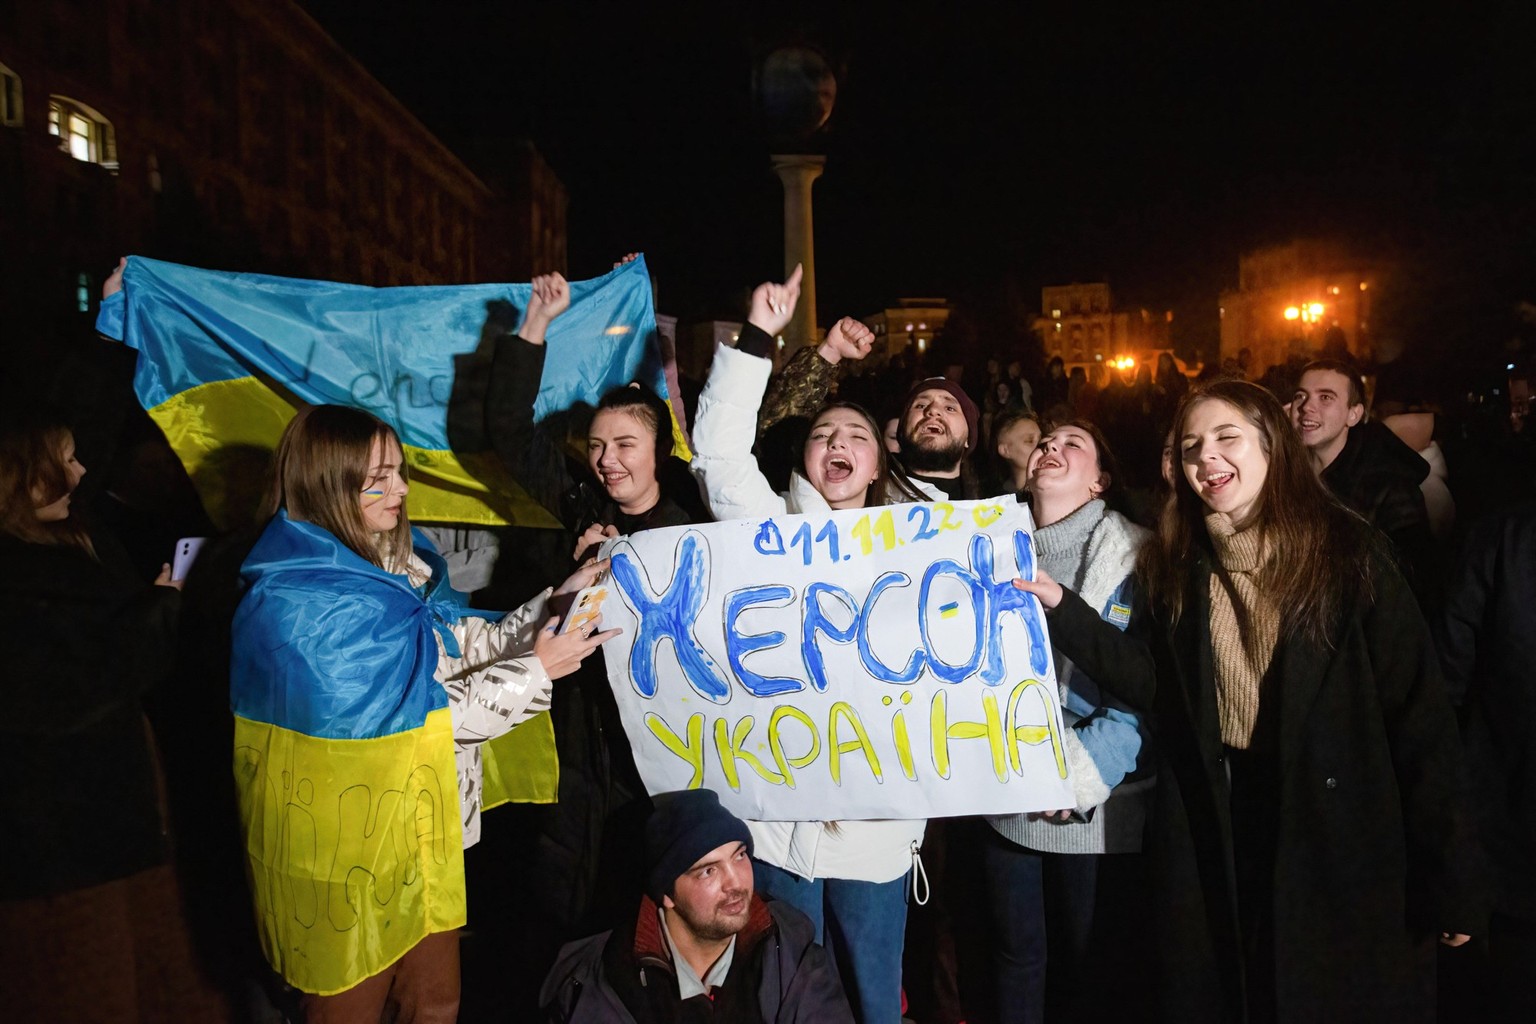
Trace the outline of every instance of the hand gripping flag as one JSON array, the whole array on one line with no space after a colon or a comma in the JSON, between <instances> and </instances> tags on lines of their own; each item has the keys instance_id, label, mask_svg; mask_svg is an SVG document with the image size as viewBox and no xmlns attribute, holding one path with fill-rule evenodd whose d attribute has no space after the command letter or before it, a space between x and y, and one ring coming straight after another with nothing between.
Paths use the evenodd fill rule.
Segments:
<instances>
[{"instance_id":1,"label":"hand gripping flag","mask_svg":"<svg viewBox=\"0 0 1536 1024\"><path fill-rule=\"evenodd\" d=\"M215 523L225 529L247 518L265 482L267 460L290 416L303 404L335 403L365 409L391 424L400 436L413 475L408 512L413 520L556 527L557 522L498 469L491 458L460 457L450 450L446 419L455 382L488 334L510 331L531 294L531 284L510 284L381 288L249 274L208 271L131 256L123 275L124 290L103 303L97 329L139 351L134 391L180 457ZM538 417L598 398L608 388L640 380L667 397L648 276L643 257L592 280L571 282L571 308L551 325L546 342L550 349L534 413Z\"/></svg>"}]
</instances>

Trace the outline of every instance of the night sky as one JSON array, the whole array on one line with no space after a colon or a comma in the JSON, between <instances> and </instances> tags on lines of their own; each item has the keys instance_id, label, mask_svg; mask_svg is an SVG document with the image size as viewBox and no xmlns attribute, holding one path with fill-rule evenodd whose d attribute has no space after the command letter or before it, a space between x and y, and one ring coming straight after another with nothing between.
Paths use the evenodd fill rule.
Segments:
<instances>
[{"instance_id":1,"label":"night sky","mask_svg":"<svg viewBox=\"0 0 1536 1024\"><path fill-rule=\"evenodd\" d=\"M1411 16L1401 4L1377 13L1358 9L1198 12L1182 5L863 5L773 8L718 4L679 6L303 0L318 22L472 166L489 139L530 136L570 189L570 273L591 277L628 249L645 249L659 281L661 311L693 317L738 315L746 287L781 270L781 195L753 116L753 63L776 46L804 41L822 48L839 74L839 95L825 141L828 168L815 189L820 319L866 314L900 295L942 295L980 310L1034 310L1041 284L1107 278L1122 304L1174 309L1180 344L1214 344L1216 293L1236 284L1238 252L1300 235L1336 235L1413 263L1447 293L1407 320L1422 334L1504 331L1517 299L1536 299L1535 223L1533 36L1525 14Z\"/></svg>"}]
</instances>

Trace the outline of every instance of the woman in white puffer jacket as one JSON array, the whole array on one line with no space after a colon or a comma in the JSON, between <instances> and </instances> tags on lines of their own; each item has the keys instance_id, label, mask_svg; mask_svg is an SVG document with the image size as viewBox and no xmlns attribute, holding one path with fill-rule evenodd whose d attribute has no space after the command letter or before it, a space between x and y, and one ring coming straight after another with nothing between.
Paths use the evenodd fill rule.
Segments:
<instances>
[{"instance_id":1,"label":"woman in white puffer jacket","mask_svg":"<svg viewBox=\"0 0 1536 1024\"><path fill-rule=\"evenodd\" d=\"M799 269L784 285L763 284L753 292L751 313L736 348L718 346L699 404L693 432L695 455L692 465L717 520L825 511L905 501L943 500L943 495L908 479L889 460L877 425L865 410L850 403L828 403L814 416L799 470L792 474L787 493L774 491L752 455L761 403L772 372L772 338L787 324L799 294ZM856 1017L864 1022L897 1022L900 1018L901 962L907 906L907 883L927 824L924 820L747 822L753 837L757 889L804 911L816 926L816 939L832 952ZM874 337L865 325L846 318L833 327L820 351L830 360L864 357Z\"/></svg>"}]
</instances>

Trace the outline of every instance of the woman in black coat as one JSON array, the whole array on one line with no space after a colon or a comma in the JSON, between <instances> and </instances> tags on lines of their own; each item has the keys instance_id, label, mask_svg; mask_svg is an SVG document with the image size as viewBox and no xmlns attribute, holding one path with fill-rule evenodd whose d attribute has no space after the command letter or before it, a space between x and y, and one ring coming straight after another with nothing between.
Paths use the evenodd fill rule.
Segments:
<instances>
[{"instance_id":1,"label":"woman in black coat","mask_svg":"<svg viewBox=\"0 0 1536 1024\"><path fill-rule=\"evenodd\" d=\"M0 1002L8 1020L73 1021L167 1019L220 1021L229 1010L201 976L183 916L160 799L158 766L142 700L171 669L180 596L167 565L153 586L137 576L124 550L107 535L88 531L70 506L84 471L69 430L48 414L11 409L0 420L0 639L6 665L0 675L0 778L0 821L5 822L3 870L0 874Z\"/></svg>"},{"instance_id":2,"label":"woman in black coat","mask_svg":"<svg viewBox=\"0 0 1536 1024\"><path fill-rule=\"evenodd\" d=\"M1482 924L1456 728L1423 620L1406 584L1367 527L1328 496L1309 467L1306 454L1273 396L1247 382L1222 380L1191 394L1178 411L1174 434L1183 475L1138 568L1139 592L1148 605L1126 635L1105 626L1096 611L1046 577L1016 584L1038 595L1051 614L1052 641L1084 671L1134 706L1150 707L1161 760L1150 847L1158 910L1155 935L1162 1016L1187 1021L1433 1020L1435 939L1457 946Z\"/></svg>"}]
</instances>

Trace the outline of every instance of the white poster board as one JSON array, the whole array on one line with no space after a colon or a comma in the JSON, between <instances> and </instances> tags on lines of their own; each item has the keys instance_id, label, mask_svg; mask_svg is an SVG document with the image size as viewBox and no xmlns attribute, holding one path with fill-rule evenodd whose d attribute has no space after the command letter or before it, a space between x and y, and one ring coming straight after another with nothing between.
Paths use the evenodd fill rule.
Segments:
<instances>
[{"instance_id":1,"label":"white poster board","mask_svg":"<svg viewBox=\"0 0 1536 1024\"><path fill-rule=\"evenodd\" d=\"M1015 576L1034 576L1030 514L1011 499L926 503L735 521L649 531L608 543L613 569L602 583L580 595L573 615L601 614L603 627L624 630L604 647L609 676L640 773L651 793L698 787L714 789L731 812L756 821L914 818L1050 810L1072 806L1053 665L1043 612L1035 598L1011 586Z\"/></svg>"}]
</instances>

